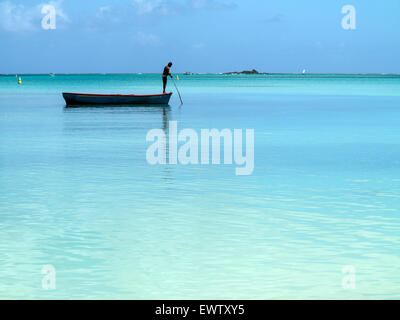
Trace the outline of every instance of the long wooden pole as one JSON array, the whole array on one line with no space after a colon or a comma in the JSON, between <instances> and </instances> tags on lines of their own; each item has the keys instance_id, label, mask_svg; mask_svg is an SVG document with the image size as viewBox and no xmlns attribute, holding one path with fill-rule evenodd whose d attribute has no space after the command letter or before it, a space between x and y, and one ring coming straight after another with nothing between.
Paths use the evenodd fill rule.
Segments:
<instances>
[{"instance_id":1,"label":"long wooden pole","mask_svg":"<svg viewBox=\"0 0 400 320\"><path fill-rule=\"evenodd\" d=\"M181 103L182 105L183 103L183 102L179 91L177 86L173 77L172 76L173 82L174 84L179 96Z\"/></svg>"}]
</instances>

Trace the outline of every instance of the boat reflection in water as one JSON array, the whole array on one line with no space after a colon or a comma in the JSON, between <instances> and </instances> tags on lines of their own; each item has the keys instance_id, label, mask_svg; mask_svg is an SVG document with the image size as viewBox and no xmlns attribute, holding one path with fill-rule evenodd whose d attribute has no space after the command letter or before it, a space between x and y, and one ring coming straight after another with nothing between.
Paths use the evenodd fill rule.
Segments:
<instances>
[{"instance_id":1,"label":"boat reflection in water","mask_svg":"<svg viewBox=\"0 0 400 320\"><path fill-rule=\"evenodd\" d=\"M167 137L166 152L169 153L168 133L169 129L169 122L172 117L171 107L162 105L75 105L63 108L63 117L62 134L65 142L62 147L64 156L67 160L68 165L73 167L79 164L86 163L90 170L96 170L96 166L92 167L92 163L97 164L100 154L104 161L100 162L108 167L114 166L133 179L139 179L149 166L146 161L146 150L152 143L145 140L148 132L153 129L162 129ZM159 179L158 183L165 182L167 187L174 185L176 168L169 166L160 166L153 169L158 173L151 179ZM79 176L72 171L67 174L74 175L65 177L65 181L74 181L73 188L77 189L82 188ZM124 171L124 167L130 167L129 171ZM101 177L101 171L97 174ZM97 167L102 170L98 164Z\"/></svg>"},{"instance_id":2,"label":"boat reflection in water","mask_svg":"<svg viewBox=\"0 0 400 320\"><path fill-rule=\"evenodd\" d=\"M80 124L84 121L87 128L94 125L96 129L100 129L102 126L105 130L110 125L109 121L113 124L112 127L123 126L129 123L129 128L145 129L150 130L155 128L161 128L167 133L169 117L171 110L170 105L144 104L132 104L134 105L124 104L120 105L116 104L80 104L73 105L66 105L64 108L64 112L68 114L79 114L79 118L67 118L65 123L68 127ZM158 115L162 116L160 127L160 120ZM152 116L156 116L157 120ZM102 124L98 123L99 120Z\"/></svg>"}]
</instances>

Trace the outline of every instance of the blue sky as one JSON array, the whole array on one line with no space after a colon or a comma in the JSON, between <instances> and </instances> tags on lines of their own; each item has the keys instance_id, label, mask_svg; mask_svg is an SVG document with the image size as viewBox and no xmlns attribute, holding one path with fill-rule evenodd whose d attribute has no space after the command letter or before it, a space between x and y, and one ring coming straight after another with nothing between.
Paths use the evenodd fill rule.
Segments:
<instances>
[{"instance_id":1,"label":"blue sky","mask_svg":"<svg viewBox=\"0 0 400 320\"><path fill-rule=\"evenodd\" d=\"M0 0L0 73L105 73L158 72L169 60L174 61L174 72L223 72L255 68L260 71L279 73L297 73L304 69L311 73L400 73L400 0L394 0L328 0L174 0L99 0L93 1L71 0L58 1L28 0ZM42 5L50 3L57 9L56 30L43 30L40 22L44 16L41 12ZM356 10L356 30L343 30L341 23L344 16L341 11L344 5L353 5Z\"/></svg>"}]
</instances>

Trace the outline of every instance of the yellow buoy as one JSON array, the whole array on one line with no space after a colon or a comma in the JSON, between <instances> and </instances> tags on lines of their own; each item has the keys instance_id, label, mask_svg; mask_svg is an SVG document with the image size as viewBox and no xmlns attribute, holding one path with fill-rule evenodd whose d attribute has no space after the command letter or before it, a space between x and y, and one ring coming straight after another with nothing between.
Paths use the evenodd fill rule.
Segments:
<instances>
[{"instance_id":1,"label":"yellow buoy","mask_svg":"<svg viewBox=\"0 0 400 320\"><path fill-rule=\"evenodd\" d=\"M179 76L177 74L177 80L179 80Z\"/></svg>"},{"instance_id":2,"label":"yellow buoy","mask_svg":"<svg viewBox=\"0 0 400 320\"><path fill-rule=\"evenodd\" d=\"M18 82L18 84L21 84L22 82L21 77L19 77Z\"/></svg>"}]
</instances>

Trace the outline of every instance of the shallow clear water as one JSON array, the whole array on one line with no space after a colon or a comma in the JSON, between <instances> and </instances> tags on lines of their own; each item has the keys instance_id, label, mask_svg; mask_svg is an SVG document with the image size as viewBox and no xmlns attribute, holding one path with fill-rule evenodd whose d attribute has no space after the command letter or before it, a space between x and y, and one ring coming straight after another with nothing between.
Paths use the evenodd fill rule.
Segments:
<instances>
[{"instance_id":1,"label":"shallow clear water","mask_svg":"<svg viewBox=\"0 0 400 320\"><path fill-rule=\"evenodd\" d=\"M161 81L159 75L86 75L22 76L23 85L17 86L15 76L0 76L0 298L157 299L299 299L400 298L400 76L265 76L181 75L178 84L185 103L181 108L175 93L169 107L65 108L61 91L117 93L153 93L160 91ZM235 176L235 165L184 165L150 166L146 161L146 133L153 128L166 128L171 120L177 120L179 129L192 128L199 132L203 128L253 128L255 132L255 170L251 176ZM49 264L56 268L56 290L43 290L41 267ZM342 268L348 264L356 269L355 290L344 290Z\"/></svg>"}]
</instances>

